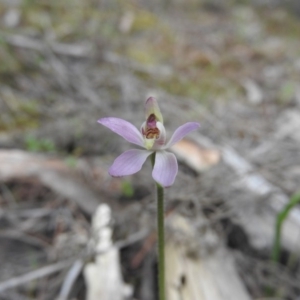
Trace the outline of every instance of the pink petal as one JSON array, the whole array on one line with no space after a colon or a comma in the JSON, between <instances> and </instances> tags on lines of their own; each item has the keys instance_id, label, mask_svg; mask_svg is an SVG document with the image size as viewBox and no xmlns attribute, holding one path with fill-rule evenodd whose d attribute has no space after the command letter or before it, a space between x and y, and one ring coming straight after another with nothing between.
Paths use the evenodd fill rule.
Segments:
<instances>
[{"instance_id":1,"label":"pink petal","mask_svg":"<svg viewBox=\"0 0 300 300\"><path fill-rule=\"evenodd\" d=\"M174 154L164 151L158 151L157 153L156 151L155 164L153 170L152 175L155 181L164 187L168 187L172 185L173 184L178 171L178 167L177 160Z\"/></svg>"},{"instance_id":2,"label":"pink petal","mask_svg":"<svg viewBox=\"0 0 300 300\"><path fill-rule=\"evenodd\" d=\"M117 118L110 117L106 118L103 118L98 120L98 124L99 123L105 126L114 132L121 136L126 140L134 144L136 144L143 147L144 144L142 135L136 127L132 124L127 121Z\"/></svg>"},{"instance_id":3,"label":"pink petal","mask_svg":"<svg viewBox=\"0 0 300 300\"><path fill-rule=\"evenodd\" d=\"M176 129L168 143L166 147L167 148L168 148L180 141L182 138L192 131L193 131L199 128L200 126L200 124L196 122L188 122L181 126Z\"/></svg>"},{"instance_id":4,"label":"pink petal","mask_svg":"<svg viewBox=\"0 0 300 300\"><path fill-rule=\"evenodd\" d=\"M109 174L114 177L120 177L133 174L136 173L141 170L142 166L146 160L148 158L147 157L153 152L144 150L133 149L125 152L116 158L113 164L110 168L109 170Z\"/></svg>"},{"instance_id":5,"label":"pink petal","mask_svg":"<svg viewBox=\"0 0 300 300\"><path fill-rule=\"evenodd\" d=\"M154 147L152 148L156 149L160 149L165 145L166 141L166 133L164 125L160 122L156 122L158 123L156 125L160 132L159 137L159 138L155 140Z\"/></svg>"}]
</instances>

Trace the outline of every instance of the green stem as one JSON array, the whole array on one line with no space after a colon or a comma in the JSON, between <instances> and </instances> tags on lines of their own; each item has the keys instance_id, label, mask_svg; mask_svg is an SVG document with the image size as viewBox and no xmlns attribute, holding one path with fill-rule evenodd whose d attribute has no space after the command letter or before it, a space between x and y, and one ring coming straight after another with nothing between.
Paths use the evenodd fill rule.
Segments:
<instances>
[{"instance_id":1,"label":"green stem","mask_svg":"<svg viewBox=\"0 0 300 300\"><path fill-rule=\"evenodd\" d=\"M164 240L164 190L162 186L160 184L156 183L157 195L157 220L158 242L158 276L159 296L159 300L165 300L165 258L164 249L165 245ZM155 158L155 154L154 152L151 156L152 167L153 165L154 167Z\"/></svg>"},{"instance_id":2,"label":"green stem","mask_svg":"<svg viewBox=\"0 0 300 300\"><path fill-rule=\"evenodd\" d=\"M164 300L165 298L165 264L164 243L164 192L163 187L158 184L157 185L157 216L158 238L158 269L159 291L159 298L160 300Z\"/></svg>"},{"instance_id":3,"label":"green stem","mask_svg":"<svg viewBox=\"0 0 300 300\"><path fill-rule=\"evenodd\" d=\"M279 212L276 219L275 236L274 243L272 251L272 259L274 262L278 262L280 252L281 236L282 226L289 213L291 209L299 203L300 203L300 193L298 193L293 195L290 199L289 203Z\"/></svg>"}]
</instances>

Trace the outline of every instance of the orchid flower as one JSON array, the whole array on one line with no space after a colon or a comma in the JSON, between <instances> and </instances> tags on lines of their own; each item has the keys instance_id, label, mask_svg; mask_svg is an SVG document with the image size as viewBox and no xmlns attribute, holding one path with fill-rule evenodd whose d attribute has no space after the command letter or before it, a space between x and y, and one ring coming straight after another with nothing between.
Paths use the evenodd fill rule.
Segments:
<instances>
[{"instance_id":1,"label":"orchid flower","mask_svg":"<svg viewBox=\"0 0 300 300\"><path fill-rule=\"evenodd\" d=\"M147 99L145 106L146 120L139 130L132 124L125 120L118 118L110 117L99 119L98 123L102 124L128 141L145 149L133 149L126 151L116 158L109 170L109 174L114 177L120 177L134 174L140 171L147 158L154 152L156 152L154 165L152 173L153 179L163 187L168 187L173 184L178 171L178 165L177 160L174 154L166 151L190 132L195 130L200 126L199 123L193 122L189 122L177 128L168 142L166 140L166 132L163 123L163 118L156 100L152 97Z\"/></svg>"}]
</instances>

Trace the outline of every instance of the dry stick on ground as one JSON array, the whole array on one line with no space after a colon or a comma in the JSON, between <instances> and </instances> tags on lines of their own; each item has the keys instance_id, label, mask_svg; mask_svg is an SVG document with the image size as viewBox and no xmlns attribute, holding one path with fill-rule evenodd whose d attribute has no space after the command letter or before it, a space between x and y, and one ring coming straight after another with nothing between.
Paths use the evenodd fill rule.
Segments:
<instances>
[{"instance_id":1,"label":"dry stick on ground","mask_svg":"<svg viewBox=\"0 0 300 300\"><path fill-rule=\"evenodd\" d=\"M200 237L198 232L188 218L181 216L177 214L173 214L169 220L169 225L172 232L166 242L166 282L167 298L174 300L189 300L193 299L202 300L250 300L250 297L246 289L237 272L232 255L223 244L215 232L205 226ZM205 217L201 215L197 217L205 223Z\"/></svg>"},{"instance_id":2,"label":"dry stick on ground","mask_svg":"<svg viewBox=\"0 0 300 300\"><path fill-rule=\"evenodd\" d=\"M1 295L4 299L15 300L29 300L33 298L26 297L23 293L23 295L18 293L14 291L11 291L7 292L1 293Z\"/></svg>"},{"instance_id":3,"label":"dry stick on ground","mask_svg":"<svg viewBox=\"0 0 300 300\"><path fill-rule=\"evenodd\" d=\"M43 183L68 199L73 200L86 212L91 214L98 205L97 198L88 187L81 183L65 166L63 162L40 155L27 153L19 150L11 150L9 151L0 151L0 180L9 180L13 178L18 178L35 177ZM73 260L58 263L11 279L7 281L0 283L0 292L26 283L32 280L47 276L67 267L74 262L74 258ZM68 274L63 285L60 295L62 299L66 299L74 281L84 264L82 260L79 264L75 264ZM145 236L146 232L142 231L131 236L127 239L113 244L104 251L100 251L94 250L92 255L100 255L107 252L111 248L118 249L135 242ZM92 256L86 255L82 257L84 260Z\"/></svg>"},{"instance_id":4,"label":"dry stick on ground","mask_svg":"<svg viewBox=\"0 0 300 300\"><path fill-rule=\"evenodd\" d=\"M0 284L0 293L1 293L9 289L23 285L33 280L39 279L43 277L48 276L52 274L60 271L70 266L75 262L79 260L84 261L88 261L96 255L100 255L106 253L111 248L108 248L103 251L95 251L91 254L85 254L78 258L74 258L64 261L53 264L25 274L20 276L17 276L1 283ZM118 249L128 246L139 241L144 238L149 232L142 230L138 232L131 235L126 239L117 242L112 246Z\"/></svg>"},{"instance_id":5,"label":"dry stick on ground","mask_svg":"<svg viewBox=\"0 0 300 300\"><path fill-rule=\"evenodd\" d=\"M68 300L69 296L69 295L76 280L81 272L84 265L84 262L81 260L76 260L68 272L65 278L61 288L60 293L57 299L58 300Z\"/></svg>"},{"instance_id":6,"label":"dry stick on ground","mask_svg":"<svg viewBox=\"0 0 300 300\"><path fill-rule=\"evenodd\" d=\"M0 293L8 289L10 289L18 286L23 285L29 282L52 274L60 271L64 269L72 264L73 260L71 260L73 259L65 261L56 263L39 269L20 276L15 277L1 283L0 284Z\"/></svg>"},{"instance_id":7,"label":"dry stick on ground","mask_svg":"<svg viewBox=\"0 0 300 300\"><path fill-rule=\"evenodd\" d=\"M0 230L0 238L2 237L7 238L11 238L19 240L23 242L34 246L37 247L45 249L50 246L48 244L42 240L28 234L21 231L12 229L7 229L9 230Z\"/></svg>"},{"instance_id":8,"label":"dry stick on ground","mask_svg":"<svg viewBox=\"0 0 300 300\"><path fill-rule=\"evenodd\" d=\"M2 34L2 36L7 43L13 46L42 52L50 48L57 54L70 56L78 58L83 58L90 57L92 52L92 45L88 43L82 44L73 44L53 43L49 43L21 35L12 35Z\"/></svg>"},{"instance_id":9,"label":"dry stick on ground","mask_svg":"<svg viewBox=\"0 0 300 300\"><path fill-rule=\"evenodd\" d=\"M48 43L45 41L40 40L31 38L23 35L12 35L2 34L2 36L7 43L13 46L26 49L43 52L50 48L56 54L69 56L77 58L89 58L93 56L93 46L91 43L77 44L69 44L54 42ZM152 75L156 76L169 77L172 75L172 70L167 66L144 66L132 60L132 61L122 57L115 53L110 52L106 52L101 56L105 61L109 63L121 65L134 70L143 72Z\"/></svg>"},{"instance_id":10,"label":"dry stick on ground","mask_svg":"<svg viewBox=\"0 0 300 300\"><path fill-rule=\"evenodd\" d=\"M212 148L220 149L223 163L231 169L231 175L235 177L234 182L230 182L228 188L232 190L230 197L226 203L236 215L236 219L246 232L249 237L252 247L259 249L272 247L275 233L275 224L276 216L289 201L289 197L278 187L274 185L256 171L254 167L234 149L227 145L217 146L210 142ZM297 240L300 233L300 209L296 207L286 219L282 234L282 245L292 251L299 250L300 246ZM207 142L208 139L198 134L194 134L194 141L201 145L203 140ZM241 194L248 195L246 201L240 196ZM240 195L235 191L240 191Z\"/></svg>"},{"instance_id":11,"label":"dry stick on ground","mask_svg":"<svg viewBox=\"0 0 300 300\"><path fill-rule=\"evenodd\" d=\"M0 150L0 181L6 181L17 178L21 178L35 177L46 186L52 189L61 195L76 202L82 210L89 214L92 214L100 202L97 195L87 186L81 181L73 175L63 162L57 159L52 159L42 155L32 154L19 150Z\"/></svg>"},{"instance_id":12,"label":"dry stick on ground","mask_svg":"<svg viewBox=\"0 0 300 300\"><path fill-rule=\"evenodd\" d=\"M100 299L107 300L113 299L118 300L124 299L125 293L126 291L121 272L121 265L119 255L119 250L113 242L112 239L112 235L113 231L111 227L111 208L106 204L100 204L93 216L92 221L92 236L90 240L89 245L92 251L103 252L101 255L95 255L94 260L87 263L84 268L84 272L83 272L87 288L86 300L96 300ZM129 294L128 296L132 294L130 290L128 290Z\"/></svg>"},{"instance_id":13,"label":"dry stick on ground","mask_svg":"<svg viewBox=\"0 0 300 300\"><path fill-rule=\"evenodd\" d=\"M266 180L263 176L256 172L252 165L243 158L233 149L229 147L224 147L222 152L224 162L239 176L239 180L235 183L238 189L242 189L249 193L252 193L263 200L251 203L248 204L252 206L252 210L236 210L240 217L240 221L252 241L252 245L258 248L265 247L272 247L275 233L275 224L276 216L289 201L289 198L279 187L275 186ZM297 250L294 248L300 249L296 242L296 237L298 237L300 233L300 209L296 207L285 221L285 226L282 233L282 242L285 247L292 251ZM230 204L233 205L238 205L235 201Z\"/></svg>"}]
</instances>

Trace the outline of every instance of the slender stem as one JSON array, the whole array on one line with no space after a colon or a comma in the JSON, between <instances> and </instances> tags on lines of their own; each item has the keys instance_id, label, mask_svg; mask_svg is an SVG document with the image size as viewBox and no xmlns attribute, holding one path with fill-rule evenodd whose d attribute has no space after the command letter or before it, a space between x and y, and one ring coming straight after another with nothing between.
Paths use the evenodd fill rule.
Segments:
<instances>
[{"instance_id":1,"label":"slender stem","mask_svg":"<svg viewBox=\"0 0 300 300\"><path fill-rule=\"evenodd\" d=\"M163 187L158 184L157 185L157 217L158 239L158 257L159 255L158 264L158 269L159 291L159 299L161 300L165 300L165 268L164 239L164 191Z\"/></svg>"},{"instance_id":2,"label":"slender stem","mask_svg":"<svg viewBox=\"0 0 300 300\"><path fill-rule=\"evenodd\" d=\"M158 276L159 296L159 300L165 300L165 256L164 249L165 245L164 236L164 190L162 186L160 184L156 183L157 195L157 220L158 242ZM152 166L154 166L155 160L155 154L154 152L151 156Z\"/></svg>"},{"instance_id":3,"label":"slender stem","mask_svg":"<svg viewBox=\"0 0 300 300\"><path fill-rule=\"evenodd\" d=\"M299 203L300 203L300 193L293 195L287 205L278 213L276 221L275 233L274 246L273 244L272 255L272 259L274 262L278 262L280 250L281 238L281 232L282 226L289 213L291 209Z\"/></svg>"}]
</instances>

